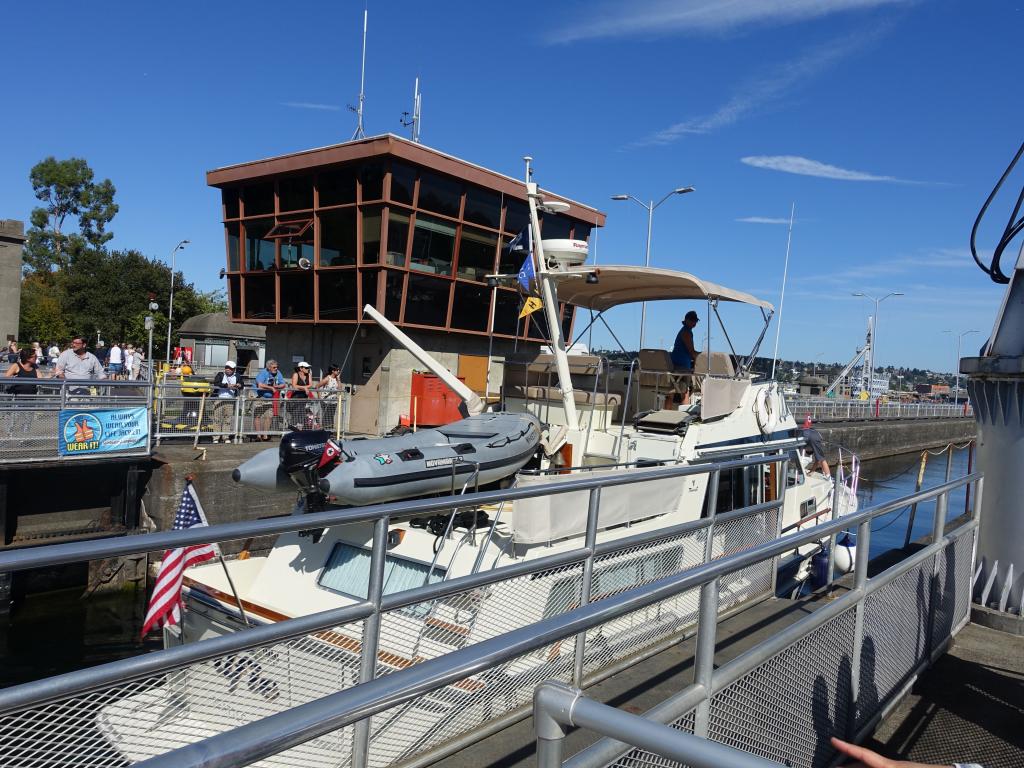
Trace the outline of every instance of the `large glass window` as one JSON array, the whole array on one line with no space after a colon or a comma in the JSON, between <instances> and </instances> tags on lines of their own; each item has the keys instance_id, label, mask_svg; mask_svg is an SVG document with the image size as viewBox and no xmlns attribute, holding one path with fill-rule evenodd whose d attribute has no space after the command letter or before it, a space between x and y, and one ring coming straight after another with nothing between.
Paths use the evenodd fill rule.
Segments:
<instances>
[{"instance_id":1,"label":"large glass window","mask_svg":"<svg viewBox=\"0 0 1024 768\"><path fill-rule=\"evenodd\" d=\"M245 221L246 270L251 271L270 270L275 268L275 246L274 241L266 238L267 233L271 230L273 224L272 220Z\"/></svg>"},{"instance_id":2,"label":"large glass window","mask_svg":"<svg viewBox=\"0 0 1024 768\"><path fill-rule=\"evenodd\" d=\"M356 208L348 208L324 212L319 215L320 229L320 266L326 267L352 265L356 263L357 242L356 235Z\"/></svg>"},{"instance_id":3,"label":"large glass window","mask_svg":"<svg viewBox=\"0 0 1024 768\"><path fill-rule=\"evenodd\" d=\"M529 214L528 207L525 202L506 198L506 213L504 227L504 231L516 234L526 227L529 220Z\"/></svg>"},{"instance_id":4,"label":"large glass window","mask_svg":"<svg viewBox=\"0 0 1024 768\"><path fill-rule=\"evenodd\" d=\"M406 263L410 215L407 211L391 208L389 212L387 235L387 252L386 263L390 265L404 267Z\"/></svg>"},{"instance_id":5,"label":"large glass window","mask_svg":"<svg viewBox=\"0 0 1024 768\"><path fill-rule=\"evenodd\" d=\"M423 209L453 217L459 216L462 187L462 183L453 179L424 171L421 174L418 201L418 207Z\"/></svg>"},{"instance_id":6,"label":"large glass window","mask_svg":"<svg viewBox=\"0 0 1024 768\"><path fill-rule=\"evenodd\" d=\"M337 272L323 272L318 275L319 289L319 320L355 320L357 316L357 282L358 276L356 270L346 270Z\"/></svg>"},{"instance_id":7,"label":"large glass window","mask_svg":"<svg viewBox=\"0 0 1024 768\"><path fill-rule=\"evenodd\" d=\"M374 160L364 162L360 167L360 179L362 187L362 195L361 200L364 202L368 201L379 200L383 198L383 183L385 172L385 164L381 161Z\"/></svg>"},{"instance_id":8,"label":"large glass window","mask_svg":"<svg viewBox=\"0 0 1024 768\"><path fill-rule=\"evenodd\" d=\"M454 224L422 214L417 214L415 223L409 269L437 274L451 275L456 230Z\"/></svg>"},{"instance_id":9,"label":"large glass window","mask_svg":"<svg viewBox=\"0 0 1024 768\"><path fill-rule=\"evenodd\" d=\"M485 231L472 229L464 226L461 234L457 272L457 277L480 281L484 281L486 274L491 274L494 267L497 245L497 235Z\"/></svg>"},{"instance_id":10,"label":"large glass window","mask_svg":"<svg viewBox=\"0 0 1024 768\"><path fill-rule=\"evenodd\" d=\"M416 274L410 274L404 319L406 323L444 327L446 323L450 287L452 283L448 281Z\"/></svg>"},{"instance_id":11,"label":"large glass window","mask_svg":"<svg viewBox=\"0 0 1024 768\"><path fill-rule=\"evenodd\" d=\"M239 271L240 257L240 226L237 222L225 225L228 257L228 271L235 272Z\"/></svg>"},{"instance_id":12,"label":"large glass window","mask_svg":"<svg viewBox=\"0 0 1024 768\"><path fill-rule=\"evenodd\" d=\"M513 237L503 237L499 257L499 263L498 272L501 274L517 274L520 270L525 260L527 253L525 241L521 249L511 250L508 247Z\"/></svg>"},{"instance_id":13,"label":"large glass window","mask_svg":"<svg viewBox=\"0 0 1024 768\"><path fill-rule=\"evenodd\" d=\"M393 162L391 168L391 177L390 200L409 205L413 204L414 185L417 171L412 167L398 162Z\"/></svg>"},{"instance_id":14,"label":"large glass window","mask_svg":"<svg viewBox=\"0 0 1024 768\"><path fill-rule=\"evenodd\" d=\"M490 299L491 290L483 286L460 282L456 282L455 286L451 322L452 327L466 330L486 332L489 319Z\"/></svg>"},{"instance_id":15,"label":"large glass window","mask_svg":"<svg viewBox=\"0 0 1024 768\"><path fill-rule=\"evenodd\" d=\"M385 315L390 321L397 322L400 320L400 315L405 276L403 272L389 271L384 272L386 276L385 293Z\"/></svg>"},{"instance_id":16,"label":"large glass window","mask_svg":"<svg viewBox=\"0 0 1024 768\"><path fill-rule=\"evenodd\" d=\"M362 209L362 229L363 251L362 258L364 264L375 264L380 262L381 234L381 223L382 209L378 206Z\"/></svg>"},{"instance_id":17,"label":"large glass window","mask_svg":"<svg viewBox=\"0 0 1024 768\"><path fill-rule=\"evenodd\" d=\"M280 211L289 211L313 209L313 182L310 176L297 177L280 179L278 189L279 205Z\"/></svg>"},{"instance_id":18,"label":"large glass window","mask_svg":"<svg viewBox=\"0 0 1024 768\"><path fill-rule=\"evenodd\" d=\"M239 193L237 189L224 189L222 192L223 214L225 219L234 219L240 216Z\"/></svg>"},{"instance_id":19,"label":"large glass window","mask_svg":"<svg viewBox=\"0 0 1024 768\"><path fill-rule=\"evenodd\" d=\"M573 239L588 241L592 230L592 225L579 221L575 221L574 224Z\"/></svg>"},{"instance_id":20,"label":"large glass window","mask_svg":"<svg viewBox=\"0 0 1024 768\"><path fill-rule=\"evenodd\" d=\"M245 280L245 318L250 319L275 319L275 279L273 275L248 275Z\"/></svg>"},{"instance_id":21,"label":"large glass window","mask_svg":"<svg viewBox=\"0 0 1024 768\"><path fill-rule=\"evenodd\" d=\"M244 215L248 217L255 215L274 214L274 186L272 182L247 186L243 191L244 209Z\"/></svg>"},{"instance_id":22,"label":"large glass window","mask_svg":"<svg viewBox=\"0 0 1024 768\"><path fill-rule=\"evenodd\" d=\"M361 304L359 308L361 313L362 307L368 304L377 309L378 287L380 270L361 270L362 288L362 295Z\"/></svg>"},{"instance_id":23,"label":"large glass window","mask_svg":"<svg viewBox=\"0 0 1024 768\"><path fill-rule=\"evenodd\" d=\"M370 572L370 550L345 543L337 543L317 583L325 589L358 599L366 599ZM416 588L444 580L445 568L386 554L385 558L383 594L387 595ZM400 609L406 613L422 618L429 613L430 603L423 603Z\"/></svg>"},{"instance_id":24,"label":"large glass window","mask_svg":"<svg viewBox=\"0 0 1024 768\"><path fill-rule=\"evenodd\" d=\"M241 289L240 285L241 279L238 275L232 275L227 277L228 287L229 307L230 317L237 319L241 319L242 315L241 306Z\"/></svg>"},{"instance_id":25,"label":"large glass window","mask_svg":"<svg viewBox=\"0 0 1024 768\"><path fill-rule=\"evenodd\" d=\"M499 194L472 186L467 186L465 208L463 217L465 221L496 229L499 227L501 210L501 199Z\"/></svg>"},{"instance_id":26,"label":"large glass window","mask_svg":"<svg viewBox=\"0 0 1024 768\"><path fill-rule=\"evenodd\" d=\"M499 288L496 292L496 303L494 325L494 332L502 335L514 336L517 330L518 316L521 304L519 294L515 291Z\"/></svg>"},{"instance_id":27,"label":"large glass window","mask_svg":"<svg viewBox=\"0 0 1024 768\"><path fill-rule=\"evenodd\" d=\"M560 215L546 214L542 217L541 230L544 239L567 239L570 235L572 220Z\"/></svg>"},{"instance_id":28,"label":"large glass window","mask_svg":"<svg viewBox=\"0 0 1024 768\"><path fill-rule=\"evenodd\" d=\"M307 259L312 265L314 257L314 231L312 218L307 215L305 218L295 218L280 220L266 237L275 239L279 243L280 257L279 263L281 268L298 268L300 259Z\"/></svg>"},{"instance_id":29,"label":"large glass window","mask_svg":"<svg viewBox=\"0 0 1024 768\"><path fill-rule=\"evenodd\" d=\"M319 200L318 205L322 207L356 203L356 169L352 165L327 172L319 173L317 181Z\"/></svg>"},{"instance_id":30,"label":"large glass window","mask_svg":"<svg viewBox=\"0 0 1024 768\"><path fill-rule=\"evenodd\" d=\"M294 272L280 275L280 314L282 319L313 319L314 307L313 282L313 272Z\"/></svg>"}]
</instances>

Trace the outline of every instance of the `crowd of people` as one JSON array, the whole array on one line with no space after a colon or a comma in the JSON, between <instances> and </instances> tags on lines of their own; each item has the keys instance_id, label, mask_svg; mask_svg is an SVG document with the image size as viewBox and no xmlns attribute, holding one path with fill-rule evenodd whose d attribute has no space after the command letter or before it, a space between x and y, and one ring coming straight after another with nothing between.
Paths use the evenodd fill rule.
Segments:
<instances>
[{"instance_id":1,"label":"crowd of people","mask_svg":"<svg viewBox=\"0 0 1024 768\"><path fill-rule=\"evenodd\" d=\"M20 348L16 341L9 341L5 354L6 368L3 376L22 378L43 378L136 380L141 379L145 356L141 347L130 343L123 344L115 341L108 347L100 340L90 352L87 340L81 336L75 336L62 349L56 341L44 345L37 341ZM12 386L25 388L31 385L20 383Z\"/></svg>"}]
</instances>

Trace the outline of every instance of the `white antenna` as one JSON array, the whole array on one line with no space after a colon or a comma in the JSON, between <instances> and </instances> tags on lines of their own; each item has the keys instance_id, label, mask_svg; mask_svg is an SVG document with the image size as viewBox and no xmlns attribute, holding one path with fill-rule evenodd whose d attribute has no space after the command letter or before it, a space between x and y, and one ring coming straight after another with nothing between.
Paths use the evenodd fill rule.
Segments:
<instances>
[{"instance_id":1,"label":"white antenna","mask_svg":"<svg viewBox=\"0 0 1024 768\"><path fill-rule=\"evenodd\" d=\"M778 318L771 373L770 379L774 381L778 354L784 298L788 272L788 265L790 254L791 239L795 212L795 201L791 206L791 215L789 223L787 239L787 245L784 266L784 271L779 305Z\"/></svg>"},{"instance_id":2,"label":"white antenna","mask_svg":"<svg viewBox=\"0 0 1024 768\"><path fill-rule=\"evenodd\" d=\"M420 139L421 112L422 96L419 87L419 78L417 77L415 81L414 91L413 110L410 117L410 112L403 112L400 122L404 127L412 127L411 136L412 141L419 143Z\"/></svg>"},{"instance_id":3,"label":"white antenna","mask_svg":"<svg viewBox=\"0 0 1024 768\"><path fill-rule=\"evenodd\" d=\"M355 140L365 138L363 123L365 94L366 41L368 18L368 9L364 8L363 42L362 47L362 55L361 80L358 107L349 106L349 109L355 112L357 116L357 126L351 140Z\"/></svg>"}]
</instances>

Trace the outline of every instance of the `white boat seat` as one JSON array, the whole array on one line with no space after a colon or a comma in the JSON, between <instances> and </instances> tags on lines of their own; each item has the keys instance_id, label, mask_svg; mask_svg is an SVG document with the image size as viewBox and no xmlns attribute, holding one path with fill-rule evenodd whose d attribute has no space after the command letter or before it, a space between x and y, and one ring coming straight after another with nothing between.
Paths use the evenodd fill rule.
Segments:
<instances>
[{"instance_id":1,"label":"white boat seat","mask_svg":"<svg viewBox=\"0 0 1024 768\"><path fill-rule=\"evenodd\" d=\"M545 400L561 402L562 398L561 392L557 387L537 386L524 387L518 384L507 388L507 395L530 400ZM574 401L578 404L614 407L620 406L623 396L619 393L608 393L607 397L603 392L594 393L590 391L574 390Z\"/></svg>"},{"instance_id":2,"label":"white boat seat","mask_svg":"<svg viewBox=\"0 0 1024 768\"><path fill-rule=\"evenodd\" d=\"M546 384L557 376L557 368L554 354L539 354L531 360L506 360L504 367L504 381L506 385L537 385ZM592 355L567 355L567 361L571 377L582 377L599 375L602 369L600 357Z\"/></svg>"},{"instance_id":3,"label":"white boat seat","mask_svg":"<svg viewBox=\"0 0 1024 768\"><path fill-rule=\"evenodd\" d=\"M645 349L639 351L640 374L639 379L640 386L646 388L654 388L670 392L680 392L684 390L692 377L693 371L686 369L679 369L674 366L669 352L662 349Z\"/></svg>"},{"instance_id":4,"label":"white boat seat","mask_svg":"<svg viewBox=\"0 0 1024 768\"><path fill-rule=\"evenodd\" d=\"M694 372L699 375L711 374L716 376L735 377L736 372L732 357L729 353L711 351L710 354L710 371L708 363L708 353L703 352L699 352L695 361Z\"/></svg>"}]
</instances>

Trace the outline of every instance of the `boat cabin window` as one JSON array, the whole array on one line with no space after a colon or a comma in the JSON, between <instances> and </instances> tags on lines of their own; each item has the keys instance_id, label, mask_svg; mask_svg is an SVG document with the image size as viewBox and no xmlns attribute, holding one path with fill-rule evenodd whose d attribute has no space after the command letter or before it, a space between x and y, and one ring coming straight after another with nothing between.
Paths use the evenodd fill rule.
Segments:
<instances>
[{"instance_id":1,"label":"boat cabin window","mask_svg":"<svg viewBox=\"0 0 1024 768\"><path fill-rule=\"evenodd\" d=\"M318 584L325 589L358 599L367 599L371 557L368 549L338 542L318 580ZM435 566L427 582L427 576L430 571L430 564L415 561L387 554L385 558L384 583L383 594L391 594L416 588L443 580L446 569ZM420 617L425 616L429 609L428 605L419 604L403 608L402 612Z\"/></svg>"},{"instance_id":2,"label":"boat cabin window","mask_svg":"<svg viewBox=\"0 0 1024 768\"><path fill-rule=\"evenodd\" d=\"M764 471L756 467L749 467L720 472L717 500L715 514L733 511L757 503L759 499L758 490L758 477L764 475ZM708 495L705 491L704 505L702 509L702 517L708 517Z\"/></svg>"},{"instance_id":3,"label":"boat cabin window","mask_svg":"<svg viewBox=\"0 0 1024 768\"><path fill-rule=\"evenodd\" d=\"M632 588L649 583L676 573L683 569L682 548L675 546L620 562L615 562L603 567L595 565L591 595L592 602L609 597ZM556 582L549 593L543 616L548 618L580 606L581 576L575 575Z\"/></svg>"}]
</instances>

